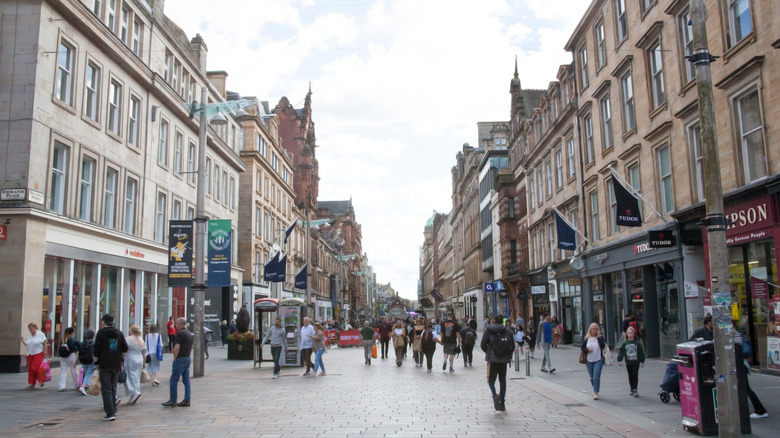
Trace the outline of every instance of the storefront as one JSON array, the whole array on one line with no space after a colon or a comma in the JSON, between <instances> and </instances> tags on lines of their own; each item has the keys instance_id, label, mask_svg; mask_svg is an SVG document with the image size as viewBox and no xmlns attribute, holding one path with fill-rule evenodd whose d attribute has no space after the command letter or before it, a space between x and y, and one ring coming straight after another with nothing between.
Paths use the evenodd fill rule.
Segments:
<instances>
[{"instance_id":1,"label":"storefront","mask_svg":"<svg viewBox=\"0 0 780 438\"><path fill-rule=\"evenodd\" d=\"M495 315L502 315L505 317L511 317L511 311L508 292L504 287L502 281L497 281L493 282L488 282L484 283L485 304L485 316L491 318Z\"/></svg>"},{"instance_id":2,"label":"storefront","mask_svg":"<svg viewBox=\"0 0 780 438\"><path fill-rule=\"evenodd\" d=\"M486 316L485 311L485 305L486 295L482 292L482 288L481 284L478 288L474 288L464 291L463 298L465 305L464 312L466 316L473 316L476 321L478 321L480 329L482 328L482 322ZM435 315L439 317L439 314Z\"/></svg>"},{"instance_id":3,"label":"storefront","mask_svg":"<svg viewBox=\"0 0 780 438\"><path fill-rule=\"evenodd\" d=\"M572 342L577 343L581 342L583 334L583 326L582 283L582 279L579 271L572 268L568 262L555 265L553 273L553 277L556 283L559 303L557 307L561 310L557 316L559 323L563 325L563 333L562 342L567 344ZM550 298L554 301L554 296Z\"/></svg>"},{"instance_id":4,"label":"storefront","mask_svg":"<svg viewBox=\"0 0 780 438\"><path fill-rule=\"evenodd\" d=\"M548 290L549 283L546 269L532 273L530 276L532 301L533 305L533 317L530 321L526 320L526 325L532 324L535 331L543 315L551 312L550 297Z\"/></svg>"}]
</instances>

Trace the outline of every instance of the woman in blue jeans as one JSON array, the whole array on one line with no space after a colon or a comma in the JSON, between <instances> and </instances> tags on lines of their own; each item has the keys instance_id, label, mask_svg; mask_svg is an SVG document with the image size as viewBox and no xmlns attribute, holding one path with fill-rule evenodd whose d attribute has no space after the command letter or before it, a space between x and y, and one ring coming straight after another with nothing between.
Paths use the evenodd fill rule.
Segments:
<instances>
[{"instance_id":1,"label":"woman in blue jeans","mask_svg":"<svg viewBox=\"0 0 780 438\"><path fill-rule=\"evenodd\" d=\"M322 356L325 352L325 336L323 326L319 323L314 323L315 334L310 336L312 339L312 351L315 352L314 369L313 377L317 376L317 370L321 368L320 376L326 376L323 360L322 362Z\"/></svg>"},{"instance_id":2,"label":"woman in blue jeans","mask_svg":"<svg viewBox=\"0 0 780 438\"><path fill-rule=\"evenodd\" d=\"M600 331L598 324L592 323L589 328L587 334L582 343L581 347L581 351L587 354L586 365L593 389L593 400L599 400L598 394L600 389L600 379L604 361L604 352L606 347L606 343Z\"/></svg>"}]
</instances>

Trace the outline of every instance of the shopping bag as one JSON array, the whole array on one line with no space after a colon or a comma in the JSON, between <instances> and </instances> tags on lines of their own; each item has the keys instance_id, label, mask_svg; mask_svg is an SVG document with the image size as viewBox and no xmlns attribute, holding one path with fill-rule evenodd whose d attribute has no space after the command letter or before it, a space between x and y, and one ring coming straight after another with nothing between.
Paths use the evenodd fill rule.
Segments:
<instances>
[{"instance_id":1,"label":"shopping bag","mask_svg":"<svg viewBox=\"0 0 780 438\"><path fill-rule=\"evenodd\" d=\"M612 353L609 348L610 347L607 347L604 352L604 361L606 366L610 366L614 365L615 362L614 357Z\"/></svg>"},{"instance_id":2,"label":"shopping bag","mask_svg":"<svg viewBox=\"0 0 780 438\"><path fill-rule=\"evenodd\" d=\"M48 360L44 360L41 365L39 369L39 381L42 381L47 382L51 381L52 375L51 369L50 368Z\"/></svg>"},{"instance_id":3,"label":"shopping bag","mask_svg":"<svg viewBox=\"0 0 780 438\"><path fill-rule=\"evenodd\" d=\"M146 370L143 370L140 377L140 383L146 383L150 381L150 377Z\"/></svg>"},{"instance_id":4,"label":"shopping bag","mask_svg":"<svg viewBox=\"0 0 780 438\"><path fill-rule=\"evenodd\" d=\"M101 385L99 380L96 376L92 381L87 392L88 394L93 396L97 396L101 395Z\"/></svg>"},{"instance_id":5,"label":"shopping bag","mask_svg":"<svg viewBox=\"0 0 780 438\"><path fill-rule=\"evenodd\" d=\"M378 357L377 347L375 343L372 349L372 358L375 359Z\"/></svg>"}]
</instances>

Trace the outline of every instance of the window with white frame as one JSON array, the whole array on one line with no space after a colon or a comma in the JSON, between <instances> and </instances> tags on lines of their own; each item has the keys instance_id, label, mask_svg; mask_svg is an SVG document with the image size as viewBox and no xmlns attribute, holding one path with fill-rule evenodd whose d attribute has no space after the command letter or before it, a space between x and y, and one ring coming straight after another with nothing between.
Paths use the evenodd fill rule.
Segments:
<instances>
[{"instance_id":1,"label":"window with white frame","mask_svg":"<svg viewBox=\"0 0 780 438\"><path fill-rule=\"evenodd\" d=\"M538 239L538 237L536 233L533 234L532 243L532 250L534 266L536 268L540 266L539 263Z\"/></svg>"},{"instance_id":2,"label":"window with white frame","mask_svg":"<svg viewBox=\"0 0 780 438\"><path fill-rule=\"evenodd\" d=\"M187 208L187 212L186 219L189 220L193 220L195 215L195 211L193 207L189 207Z\"/></svg>"},{"instance_id":3,"label":"window with white frame","mask_svg":"<svg viewBox=\"0 0 780 438\"><path fill-rule=\"evenodd\" d=\"M74 47L63 39L60 43L58 55L58 62L56 82L56 90L55 97L64 103L69 105L73 105L73 84L75 60L75 56L76 52Z\"/></svg>"},{"instance_id":4,"label":"window with white frame","mask_svg":"<svg viewBox=\"0 0 780 438\"><path fill-rule=\"evenodd\" d=\"M264 186L263 184L264 190L264 196L266 199L270 199L269 198L270 185L268 177L264 177Z\"/></svg>"},{"instance_id":5,"label":"window with white frame","mask_svg":"<svg viewBox=\"0 0 780 438\"><path fill-rule=\"evenodd\" d=\"M181 217L181 211L182 205L180 200L176 199L174 199L173 203L172 212L171 216L172 220L179 220Z\"/></svg>"},{"instance_id":6,"label":"window with white frame","mask_svg":"<svg viewBox=\"0 0 780 438\"><path fill-rule=\"evenodd\" d=\"M122 85L115 80L111 80L109 86L109 98L107 122L107 127L110 132L116 135L120 135L122 95Z\"/></svg>"},{"instance_id":7,"label":"window with white frame","mask_svg":"<svg viewBox=\"0 0 780 438\"><path fill-rule=\"evenodd\" d=\"M138 182L134 178L128 177L126 181L124 215L124 232L130 234L135 234L136 230L136 209L137 207L136 202L137 198Z\"/></svg>"},{"instance_id":8,"label":"window with white frame","mask_svg":"<svg viewBox=\"0 0 780 438\"><path fill-rule=\"evenodd\" d=\"M261 207L256 205L255 211L254 224L254 233L256 236L260 236L261 232Z\"/></svg>"},{"instance_id":9,"label":"window with white frame","mask_svg":"<svg viewBox=\"0 0 780 438\"><path fill-rule=\"evenodd\" d=\"M752 25L750 0L727 0L728 4L728 20L727 39L729 44L729 48L732 47L742 40L753 31Z\"/></svg>"},{"instance_id":10,"label":"window with white frame","mask_svg":"<svg viewBox=\"0 0 780 438\"><path fill-rule=\"evenodd\" d=\"M221 199L223 203L227 203L228 199L227 200L228 180L228 175L226 170L223 166L222 177L222 182L221 191L222 189L221 195Z\"/></svg>"},{"instance_id":11,"label":"window with white frame","mask_svg":"<svg viewBox=\"0 0 780 438\"><path fill-rule=\"evenodd\" d=\"M92 0L92 5L91 9L93 13L96 17L101 18L102 14L102 10L103 2L102 0Z\"/></svg>"},{"instance_id":12,"label":"window with white frame","mask_svg":"<svg viewBox=\"0 0 780 438\"><path fill-rule=\"evenodd\" d=\"M143 31L143 22L136 17L133 24L133 29L132 44L131 49L137 56L141 56L141 47Z\"/></svg>"},{"instance_id":13,"label":"window with white frame","mask_svg":"<svg viewBox=\"0 0 780 438\"><path fill-rule=\"evenodd\" d=\"M279 161L278 157L276 153L272 151L271 153L272 159L272 167L278 174L279 168Z\"/></svg>"},{"instance_id":14,"label":"window with white frame","mask_svg":"<svg viewBox=\"0 0 780 438\"><path fill-rule=\"evenodd\" d=\"M190 80L190 74L186 69L182 68L181 71L180 89L176 91L183 99L187 98L188 84ZM218 124L217 129L222 128Z\"/></svg>"},{"instance_id":15,"label":"window with white frame","mask_svg":"<svg viewBox=\"0 0 780 438\"><path fill-rule=\"evenodd\" d=\"M701 131L700 124L697 122L687 127L687 133L688 143L693 166L694 184L695 194L698 201L705 201L704 186L703 155L701 141Z\"/></svg>"},{"instance_id":16,"label":"window with white frame","mask_svg":"<svg viewBox=\"0 0 780 438\"><path fill-rule=\"evenodd\" d=\"M214 193L213 191L215 201L219 201L220 199L220 166L215 163L214 166L214 175L213 179L214 185Z\"/></svg>"},{"instance_id":17,"label":"window with white frame","mask_svg":"<svg viewBox=\"0 0 780 438\"><path fill-rule=\"evenodd\" d=\"M609 234L614 234L620 231L616 222L617 212L617 202L614 190L613 181L610 179L606 181L606 185L609 199L610 213L608 220L608 224Z\"/></svg>"},{"instance_id":18,"label":"window with white frame","mask_svg":"<svg viewBox=\"0 0 780 438\"><path fill-rule=\"evenodd\" d=\"M668 145L665 145L657 149L656 156L658 169L659 183L659 189L661 212L666 213L673 211L675 207L674 204L674 193L672 177L671 164L670 149Z\"/></svg>"},{"instance_id":19,"label":"window with white frame","mask_svg":"<svg viewBox=\"0 0 780 438\"><path fill-rule=\"evenodd\" d=\"M157 201L155 219L155 228L154 237L155 241L160 242L164 242L165 234L165 227L166 221L165 216L167 205L167 198L165 194L161 192L159 192L157 197Z\"/></svg>"},{"instance_id":20,"label":"window with white frame","mask_svg":"<svg viewBox=\"0 0 780 438\"><path fill-rule=\"evenodd\" d=\"M79 191L79 219L89 222L93 222L93 209L94 205L93 196L93 187L95 180L96 164L96 160L86 155L82 156L81 169L81 177Z\"/></svg>"},{"instance_id":21,"label":"window with white frame","mask_svg":"<svg viewBox=\"0 0 780 438\"><path fill-rule=\"evenodd\" d=\"M587 87L589 82L588 81L588 76L587 67L588 63L587 50L584 46L579 50L580 67L580 71L582 87L583 89Z\"/></svg>"},{"instance_id":22,"label":"window with white frame","mask_svg":"<svg viewBox=\"0 0 780 438\"><path fill-rule=\"evenodd\" d=\"M690 11L687 7L677 18L680 37L681 50L684 56L689 56L694 54L694 46L692 26L691 21ZM680 61L683 66L684 83L688 83L694 79L696 75L694 64L683 57L684 58Z\"/></svg>"},{"instance_id":23,"label":"window with white frame","mask_svg":"<svg viewBox=\"0 0 780 438\"><path fill-rule=\"evenodd\" d=\"M592 163L595 159L595 152L594 148L593 135L592 118L590 114L585 116L584 121L586 144L586 154L587 164Z\"/></svg>"},{"instance_id":24,"label":"window with white frame","mask_svg":"<svg viewBox=\"0 0 780 438\"><path fill-rule=\"evenodd\" d=\"M628 182L633 189L636 195L637 194L641 193L641 180L639 163L635 162L627 167ZM642 214L642 203L640 202L638 207L640 215Z\"/></svg>"},{"instance_id":25,"label":"window with white frame","mask_svg":"<svg viewBox=\"0 0 780 438\"><path fill-rule=\"evenodd\" d=\"M128 144L135 146L139 146L140 120L140 113L141 103L139 98L131 95L130 100L129 109L128 132Z\"/></svg>"},{"instance_id":26,"label":"window with white frame","mask_svg":"<svg viewBox=\"0 0 780 438\"><path fill-rule=\"evenodd\" d=\"M84 115L97 123L99 120L99 107L101 70L97 65L92 62L88 62L86 67L85 82L84 109Z\"/></svg>"},{"instance_id":27,"label":"window with white frame","mask_svg":"<svg viewBox=\"0 0 780 438\"><path fill-rule=\"evenodd\" d=\"M69 148L63 144L55 142L53 147L51 173L51 186L49 204L49 209L58 214L64 214L67 195L69 152Z\"/></svg>"},{"instance_id":28,"label":"window with white frame","mask_svg":"<svg viewBox=\"0 0 780 438\"><path fill-rule=\"evenodd\" d=\"M597 192L594 188L589 194L589 202L591 222L591 240L600 240L599 221L599 212L598 203Z\"/></svg>"},{"instance_id":29,"label":"window with white frame","mask_svg":"<svg viewBox=\"0 0 780 438\"><path fill-rule=\"evenodd\" d=\"M116 209L118 182L118 171L112 168L108 167L106 171L106 175L103 202L103 225L108 228L115 229L116 227Z\"/></svg>"},{"instance_id":30,"label":"window with white frame","mask_svg":"<svg viewBox=\"0 0 780 438\"><path fill-rule=\"evenodd\" d=\"M117 0L107 0L107 9L106 13L105 22L106 26L110 29L112 33L116 32L116 10L117 12L116 4Z\"/></svg>"},{"instance_id":31,"label":"window with white frame","mask_svg":"<svg viewBox=\"0 0 780 438\"><path fill-rule=\"evenodd\" d=\"M183 133L176 131L175 136L174 146L173 169L175 174L178 175L182 172L183 140Z\"/></svg>"},{"instance_id":32,"label":"window with white frame","mask_svg":"<svg viewBox=\"0 0 780 438\"><path fill-rule=\"evenodd\" d=\"M611 111L609 95L606 95L600 99L600 112L602 124L602 145L604 151L612 147L614 143L612 130L611 117Z\"/></svg>"},{"instance_id":33,"label":"window with white frame","mask_svg":"<svg viewBox=\"0 0 780 438\"><path fill-rule=\"evenodd\" d=\"M187 99L188 102L194 102L196 98L196 94L197 82L193 76L190 76L189 83L189 89Z\"/></svg>"},{"instance_id":34,"label":"window with white frame","mask_svg":"<svg viewBox=\"0 0 780 438\"><path fill-rule=\"evenodd\" d=\"M599 68L603 67L607 63L607 58L605 41L604 26L603 21L599 21L601 22L597 23L594 30L597 47L597 59Z\"/></svg>"},{"instance_id":35,"label":"window with white frame","mask_svg":"<svg viewBox=\"0 0 780 438\"><path fill-rule=\"evenodd\" d=\"M745 184L767 176L766 163L767 159L764 147L763 128L758 88L753 87L735 99L735 105L737 116L737 125L741 158Z\"/></svg>"},{"instance_id":36,"label":"window with white frame","mask_svg":"<svg viewBox=\"0 0 780 438\"><path fill-rule=\"evenodd\" d=\"M552 196L553 192L552 173L552 168L551 161L545 161L545 167L546 189L546 193L548 197Z\"/></svg>"},{"instance_id":37,"label":"window with white frame","mask_svg":"<svg viewBox=\"0 0 780 438\"><path fill-rule=\"evenodd\" d=\"M121 9L120 16L120 23L119 38L125 45L129 46L129 30L131 11L127 5L123 4Z\"/></svg>"},{"instance_id":38,"label":"window with white frame","mask_svg":"<svg viewBox=\"0 0 780 438\"><path fill-rule=\"evenodd\" d=\"M569 138L567 141L568 170L568 177L571 178L575 176L576 171L575 150L575 146L573 138Z\"/></svg>"},{"instance_id":39,"label":"window with white frame","mask_svg":"<svg viewBox=\"0 0 780 438\"><path fill-rule=\"evenodd\" d=\"M615 0L615 10L616 22L618 41L621 41L626 38L628 33L627 24L626 9L625 0Z\"/></svg>"},{"instance_id":40,"label":"window with white frame","mask_svg":"<svg viewBox=\"0 0 780 438\"><path fill-rule=\"evenodd\" d=\"M541 167L539 167L536 172L537 178L537 192L538 202L541 206L544 202L544 178Z\"/></svg>"},{"instance_id":41,"label":"window with white frame","mask_svg":"<svg viewBox=\"0 0 780 438\"><path fill-rule=\"evenodd\" d=\"M562 186L563 178L563 174L562 151L558 148L555 153L555 164L556 168L555 177L555 184L556 188L560 188Z\"/></svg>"},{"instance_id":42,"label":"window with white frame","mask_svg":"<svg viewBox=\"0 0 780 438\"><path fill-rule=\"evenodd\" d=\"M255 190L257 193L261 193L262 183L262 174L261 172L258 168L257 171L255 181Z\"/></svg>"},{"instance_id":43,"label":"window with white frame","mask_svg":"<svg viewBox=\"0 0 780 438\"><path fill-rule=\"evenodd\" d=\"M530 187L528 191L530 199L530 205L531 209L535 209L536 207L535 196L534 183L535 179L533 173L531 173L528 177L528 183Z\"/></svg>"},{"instance_id":44,"label":"window with white frame","mask_svg":"<svg viewBox=\"0 0 780 438\"><path fill-rule=\"evenodd\" d=\"M178 93L179 89L179 84L181 65L178 61L174 59L172 75L171 80L171 85L174 91Z\"/></svg>"},{"instance_id":45,"label":"window with white frame","mask_svg":"<svg viewBox=\"0 0 780 438\"><path fill-rule=\"evenodd\" d=\"M235 209L235 178L231 176L229 182L229 198L228 205L231 210Z\"/></svg>"},{"instance_id":46,"label":"window with white frame","mask_svg":"<svg viewBox=\"0 0 780 438\"><path fill-rule=\"evenodd\" d=\"M539 234L539 242L540 254L541 264L543 265L548 262L547 261L546 254L546 250L545 231L543 227L540 227Z\"/></svg>"},{"instance_id":47,"label":"window with white frame","mask_svg":"<svg viewBox=\"0 0 780 438\"><path fill-rule=\"evenodd\" d=\"M665 96L663 74L663 67L662 50L660 42L656 42L647 52L649 62L651 78L651 93L653 108L654 110L665 103Z\"/></svg>"},{"instance_id":48,"label":"window with white frame","mask_svg":"<svg viewBox=\"0 0 780 438\"><path fill-rule=\"evenodd\" d=\"M169 124L167 120L161 117L161 119L159 130L158 143L158 163L167 167L168 163L168 146L169 128Z\"/></svg>"},{"instance_id":49,"label":"window with white frame","mask_svg":"<svg viewBox=\"0 0 780 438\"><path fill-rule=\"evenodd\" d=\"M549 225L548 223L548 240L549 244L550 260L551 262L555 260L555 245L556 247L555 236L553 230L553 226L551 222Z\"/></svg>"},{"instance_id":50,"label":"window with white frame","mask_svg":"<svg viewBox=\"0 0 780 438\"><path fill-rule=\"evenodd\" d=\"M164 69L164 78L165 82L170 84L172 80L172 73L173 61L174 57L170 51L166 50L165 52Z\"/></svg>"},{"instance_id":51,"label":"window with white frame","mask_svg":"<svg viewBox=\"0 0 780 438\"><path fill-rule=\"evenodd\" d=\"M190 184L195 184L196 175L195 172L195 163L196 147L194 143L189 143L187 159L187 179Z\"/></svg>"},{"instance_id":52,"label":"window with white frame","mask_svg":"<svg viewBox=\"0 0 780 438\"><path fill-rule=\"evenodd\" d=\"M632 79L631 70L627 70L620 78L621 90L621 95L623 102L623 120L625 133L631 130L636 126Z\"/></svg>"},{"instance_id":53,"label":"window with white frame","mask_svg":"<svg viewBox=\"0 0 780 438\"><path fill-rule=\"evenodd\" d=\"M255 282L259 282L262 280L261 273L261 269L263 265L261 261L261 252L256 247L254 255L254 275L253 279Z\"/></svg>"}]
</instances>

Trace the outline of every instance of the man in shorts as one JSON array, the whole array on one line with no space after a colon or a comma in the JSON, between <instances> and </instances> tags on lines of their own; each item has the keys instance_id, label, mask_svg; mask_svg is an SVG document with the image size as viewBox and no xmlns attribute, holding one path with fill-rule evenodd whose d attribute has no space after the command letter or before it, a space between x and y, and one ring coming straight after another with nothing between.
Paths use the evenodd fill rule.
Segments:
<instances>
[{"instance_id":1,"label":"man in shorts","mask_svg":"<svg viewBox=\"0 0 780 438\"><path fill-rule=\"evenodd\" d=\"M458 323L454 320L454 315L451 313L447 313L447 318L442 325L441 331L444 359L442 370L446 372L448 357L449 359L449 372L452 373L454 372L453 364L456 348L461 346L461 337L460 332L461 328Z\"/></svg>"}]
</instances>

